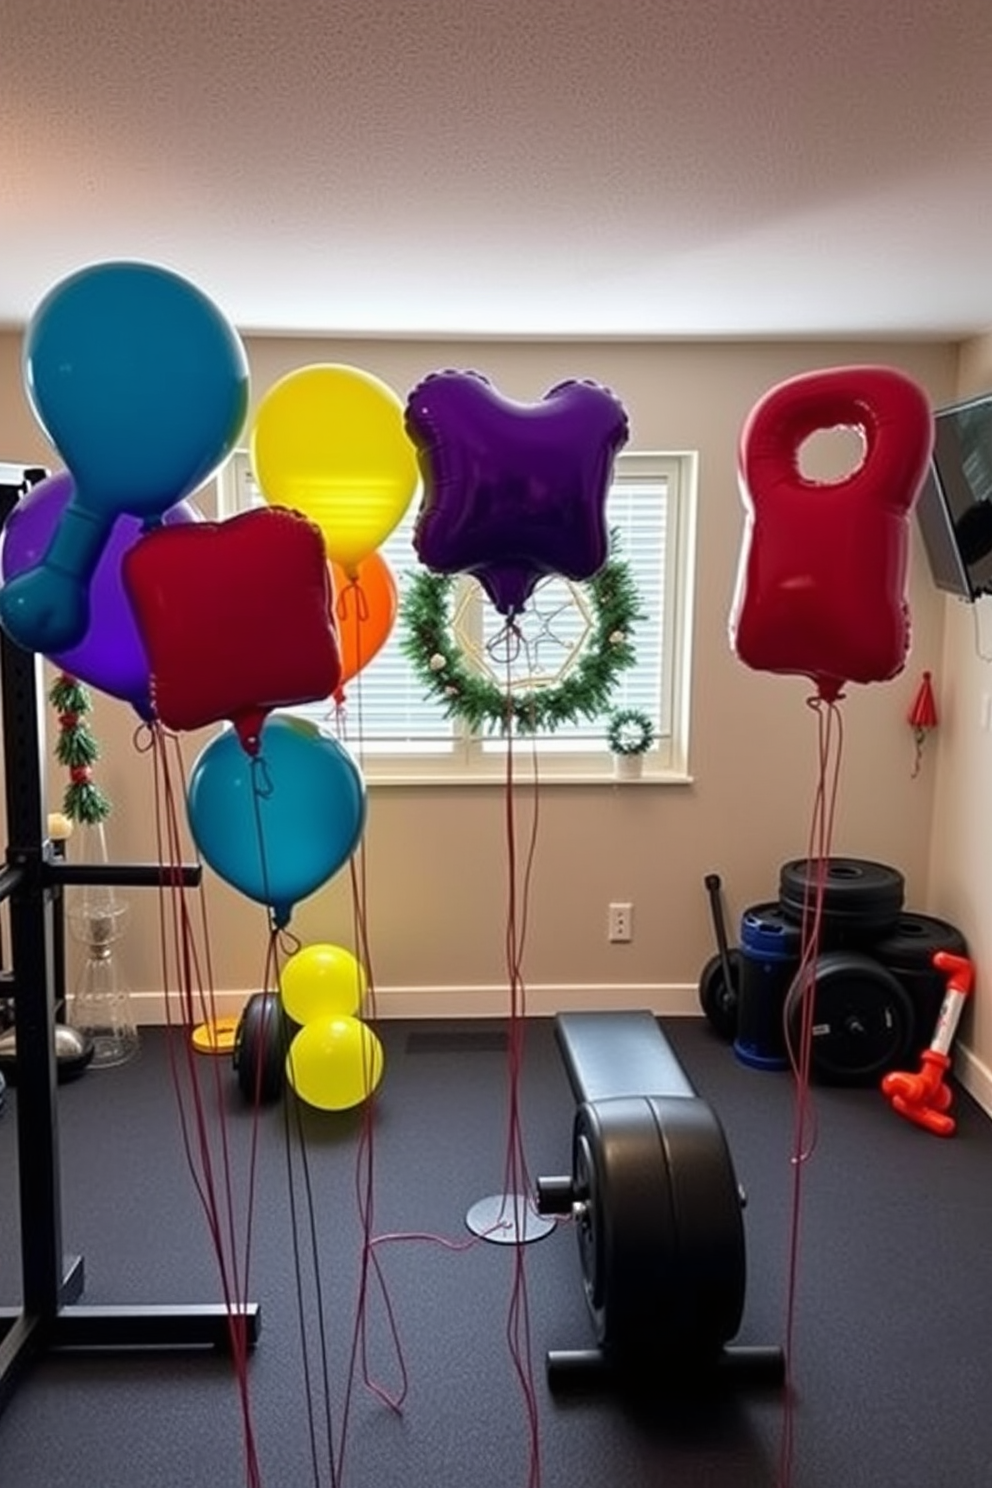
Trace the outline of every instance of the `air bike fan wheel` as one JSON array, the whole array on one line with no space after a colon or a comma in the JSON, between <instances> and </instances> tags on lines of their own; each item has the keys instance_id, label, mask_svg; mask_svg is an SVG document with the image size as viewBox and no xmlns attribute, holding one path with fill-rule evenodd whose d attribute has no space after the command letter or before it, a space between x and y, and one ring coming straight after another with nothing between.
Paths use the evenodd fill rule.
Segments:
<instances>
[{"instance_id":1,"label":"air bike fan wheel","mask_svg":"<svg viewBox=\"0 0 992 1488\"><path fill-rule=\"evenodd\" d=\"M812 985L813 1007L810 1071L820 1083L838 1085L868 1085L876 1083L886 1071L902 1066L911 1047L916 1023L912 1000L898 979L871 956L849 951L834 951L821 954L816 963ZM784 1005L791 1049L798 1054L801 1042L803 977L801 972L792 984Z\"/></svg>"},{"instance_id":2,"label":"air bike fan wheel","mask_svg":"<svg viewBox=\"0 0 992 1488\"><path fill-rule=\"evenodd\" d=\"M740 1196L724 1134L715 1116L703 1101L664 1097L623 1097L582 1104L577 1110L573 1138L573 1189L583 1283L598 1342L605 1356L627 1369L655 1374L666 1367L676 1374L713 1359L740 1326L745 1291L745 1245Z\"/></svg>"}]
</instances>

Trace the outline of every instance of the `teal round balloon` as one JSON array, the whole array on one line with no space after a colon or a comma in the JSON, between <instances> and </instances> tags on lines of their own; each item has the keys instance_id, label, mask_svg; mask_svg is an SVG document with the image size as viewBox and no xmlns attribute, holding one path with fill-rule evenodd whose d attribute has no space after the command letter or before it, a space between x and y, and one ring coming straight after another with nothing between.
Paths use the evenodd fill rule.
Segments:
<instances>
[{"instance_id":1,"label":"teal round balloon","mask_svg":"<svg viewBox=\"0 0 992 1488\"><path fill-rule=\"evenodd\" d=\"M98 523L124 513L144 518L156 517L198 488L233 450L246 421L249 392L248 358L238 334L205 293L177 273L152 264L125 261L99 263L79 270L58 283L41 300L28 324L22 354L25 389L36 416L75 480L78 504Z\"/></svg>"},{"instance_id":2,"label":"teal round balloon","mask_svg":"<svg viewBox=\"0 0 992 1488\"><path fill-rule=\"evenodd\" d=\"M200 752L191 772L187 796L187 812L192 836L205 862L235 889L270 908L277 926L288 924L294 906L328 881L353 855L364 829L366 809L365 782L353 757L343 745L312 723L275 713L263 725L258 756L248 756L232 727L216 737Z\"/></svg>"}]
</instances>

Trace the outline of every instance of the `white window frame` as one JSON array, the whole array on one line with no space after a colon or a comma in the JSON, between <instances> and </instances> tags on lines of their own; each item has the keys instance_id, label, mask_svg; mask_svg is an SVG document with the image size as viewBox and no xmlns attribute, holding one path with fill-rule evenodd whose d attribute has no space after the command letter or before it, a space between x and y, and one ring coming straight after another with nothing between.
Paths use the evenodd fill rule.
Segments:
<instances>
[{"instance_id":1,"label":"white window frame","mask_svg":"<svg viewBox=\"0 0 992 1488\"><path fill-rule=\"evenodd\" d=\"M662 594L661 704L656 743L646 755L640 783L680 783L688 780L688 749L698 458L695 452L623 452L616 458L616 482L664 483L666 506ZM442 725L453 728L453 737L434 749L426 742L408 748L390 749L387 743L363 744L360 728L362 675L348 682L344 717L336 717L333 704L316 704L300 709L305 715L335 729L359 758L367 783L387 785L472 785L502 782L506 777L506 752L497 733L472 736L458 720ZM526 736L513 740L514 774L521 779L536 771L542 783L585 784L614 783L613 760L606 743L604 718L602 743L586 749L569 746L567 727L541 740L536 748ZM221 519L259 504L260 497L252 478L248 451L238 450L228 460L217 479L217 510ZM416 568L416 555L411 551L409 568Z\"/></svg>"}]
</instances>

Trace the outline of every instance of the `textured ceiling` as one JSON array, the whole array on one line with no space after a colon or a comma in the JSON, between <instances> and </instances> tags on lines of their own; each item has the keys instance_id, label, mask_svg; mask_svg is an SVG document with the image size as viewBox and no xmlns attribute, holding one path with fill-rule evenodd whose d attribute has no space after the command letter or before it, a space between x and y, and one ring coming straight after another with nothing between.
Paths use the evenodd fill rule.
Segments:
<instances>
[{"instance_id":1,"label":"textured ceiling","mask_svg":"<svg viewBox=\"0 0 992 1488\"><path fill-rule=\"evenodd\" d=\"M992 2L984 0L548 0L212 0L210 6L145 0L0 0L0 323L22 325L43 293L66 273L100 258L138 258L167 264L198 283L245 332L675 336L726 335L962 334L992 326Z\"/></svg>"}]
</instances>

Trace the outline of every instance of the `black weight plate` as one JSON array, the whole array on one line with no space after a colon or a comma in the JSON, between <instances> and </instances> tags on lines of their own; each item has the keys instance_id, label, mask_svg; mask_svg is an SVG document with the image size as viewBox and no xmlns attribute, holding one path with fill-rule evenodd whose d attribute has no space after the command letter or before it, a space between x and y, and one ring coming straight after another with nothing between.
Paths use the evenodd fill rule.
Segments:
<instances>
[{"instance_id":1,"label":"black weight plate","mask_svg":"<svg viewBox=\"0 0 992 1488\"><path fill-rule=\"evenodd\" d=\"M284 1063L287 1044L285 1022L278 994L274 992L254 993L246 1003L236 1029L233 1053L233 1064L242 1095L251 1103L268 1103L280 1098L284 1087Z\"/></svg>"},{"instance_id":2,"label":"black weight plate","mask_svg":"<svg viewBox=\"0 0 992 1488\"><path fill-rule=\"evenodd\" d=\"M889 930L898 918L904 904L905 884L903 875L895 868L869 860L831 856L826 861L823 883L822 910L822 928L825 941L831 937L843 944L868 941ZM812 914L820 869L819 860L795 859L781 865L779 879L779 902L784 913L798 923Z\"/></svg>"},{"instance_id":3,"label":"black weight plate","mask_svg":"<svg viewBox=\"0 0 992 1488\"><path fill-rule=\"evenodd\" d=\"M959 956L967 956L968 952L966 940L961 931L949 923L937 918L921 914L908 912L900 915L890 930L872 944L872 954L889 969L895 971L931 968L933 955L939 951L947 951Z\"/></svg>"},{"instance_id":4,"label":"black weight plate","mask_svg":"<svg viewBox=\"0 0 992 1488\"><path fill-rule=\"evenodd\" d=\"M719 1037L727 1042L732 1042L737 1033L741 976L741 954L738 948L728 949L727 958L731 980L728 987L721 955L714 955L704 966L699 983L699 997L700 1005L710 1024Z\"/></svg>"},{"instance_id":5,"label":"black weight plate","mask_svg":"<svg viewBox=\"0 0 992 1488\"><path fill-rule=\"evenodd\" d=\"M961 931L943 920L922 914L903 913L887 934L872 944L869 952L895 975L908 994L913 1005L916 1028L909 1055L913 1058L927 1046L936 1026L946 991L946 977L933 966L933 957L939 950L962 956L968 956L967 942Z\"/></svg>"},{"instance_id":6,"label":"black weight plate","mask_svg":"<svg viewBox=\"0 0 992 1488\"><path fill-rule=\"evenodd\" d=\"M876 1083L884 1073L904 1063L913 1040L915 1021L911 999L896 977L872 957L848 950L823 953L817 960L812 988L813 1008L810 1071L817 1080L834 1085L860 1085ZM786 999L785 1012L791 1047L798 1057L802 1028L802 977L796 976Z\"/></svg>"}]
</instances>

